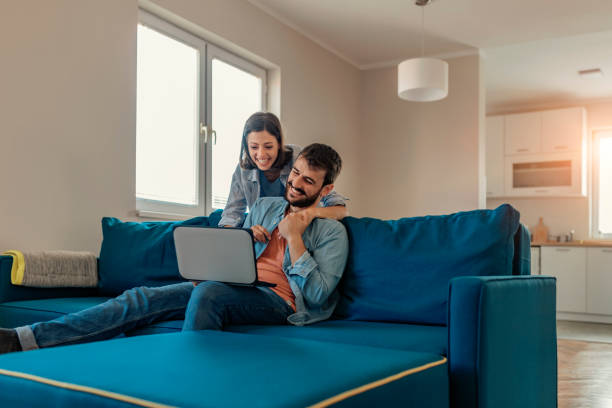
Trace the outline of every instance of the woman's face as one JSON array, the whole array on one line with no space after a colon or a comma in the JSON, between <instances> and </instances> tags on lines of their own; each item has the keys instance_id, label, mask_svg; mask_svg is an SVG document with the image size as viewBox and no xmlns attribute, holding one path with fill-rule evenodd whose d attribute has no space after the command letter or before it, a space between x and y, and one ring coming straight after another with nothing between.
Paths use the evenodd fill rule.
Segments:
<instances>
[{"instance_id":1,"label":"woman's face","mask_svg":"<svg viewBox=\"0 0 612 408\"><path fill-rule=\"evenodd\" d=\"M253 131L247 135L247 144L250 157L259 169L263 171L270 169L277 159L279 150L279 143L275 137L265 130L260 131Z\"/></svg>"}]
</instances>

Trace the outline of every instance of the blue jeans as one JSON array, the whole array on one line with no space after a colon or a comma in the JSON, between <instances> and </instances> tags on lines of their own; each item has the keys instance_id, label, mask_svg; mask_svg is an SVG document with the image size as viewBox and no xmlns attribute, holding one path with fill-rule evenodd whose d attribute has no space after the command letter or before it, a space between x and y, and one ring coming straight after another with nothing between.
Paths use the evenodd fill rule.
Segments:
<instances>
[{"instance_id":1,"label":"blue jeans","mask_svg":"<svg viewBox=\"0 0 612 408\"><path fill-rule=\"evenodd\" d=\"M108 339L131 330L159 321L184 319L183 330L201 330L205 329L222 330L225 326L233 324L286 324L286 319L294 311L282 298L267 288L235 286L217 282L206 281L194 288L193 284L188 282L154 288L140 287L128 290L121 295L96 306L49 321L16 328L23 350Z\"/></svg>"}]
</instances>

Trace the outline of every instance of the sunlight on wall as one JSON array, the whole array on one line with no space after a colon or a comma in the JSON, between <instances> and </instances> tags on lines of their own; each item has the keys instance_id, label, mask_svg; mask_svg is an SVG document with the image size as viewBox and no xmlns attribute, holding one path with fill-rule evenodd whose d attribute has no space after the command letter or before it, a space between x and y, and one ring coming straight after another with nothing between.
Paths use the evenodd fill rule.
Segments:
<instances>
[{"instance_id":1,"label":"sunlight on wall","mask_svg":"<svg viewBox=\"0 0 612 408\"><path fill-rule=\"evenodd\" d=\"M599 144L599 203L599 230L605 234L612 234L612 132L607 132L600 135Z\"/></svg>"}]
</instances>

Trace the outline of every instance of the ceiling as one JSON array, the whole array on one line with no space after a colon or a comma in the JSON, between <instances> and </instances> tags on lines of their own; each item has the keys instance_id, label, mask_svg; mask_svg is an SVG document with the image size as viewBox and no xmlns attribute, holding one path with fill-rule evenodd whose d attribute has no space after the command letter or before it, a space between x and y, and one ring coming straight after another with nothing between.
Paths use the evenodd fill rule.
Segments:
<instances>
[{"instance_id":1,"label":"ceiling","mask_svg":"<svg viewBox=\"0 0 612 408\"><path fill-rule=\"evenodd\" d=\"M425 8L425 54L446 57L469 54L480 50L485 58L485 81L487 89L487 112L517 110L538 105L577 103L581 101L612 98L612 0L435 0ZM421 55L421 28L422 8L415 6L413 0L248 0L253 4L360 69L369 69L394 65L401 60ZM587 81L578 77L577 70L601 67L604 78Z\"/></svg>"}]
</instances>

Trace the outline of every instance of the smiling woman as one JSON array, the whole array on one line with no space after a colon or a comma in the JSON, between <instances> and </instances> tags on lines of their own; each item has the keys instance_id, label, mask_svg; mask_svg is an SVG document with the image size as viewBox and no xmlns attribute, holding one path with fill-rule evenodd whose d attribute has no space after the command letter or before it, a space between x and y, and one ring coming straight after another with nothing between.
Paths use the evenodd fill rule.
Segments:
<instances>
[{"instance_id":1,"label":"smiling woman","mask_svg":"<svg viewBox=\"0 0 612 408\"><path fill-rule=\"evenodd\" d=\"M275 137L265 130L264 131L252 132L247 139L249 155L257 165L261 171L266 171L270 169L275 162L278 156L279 144Z\"/></svg>"}]
</instances>

